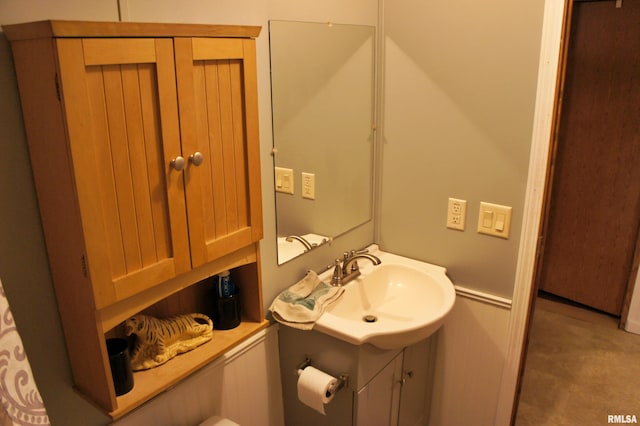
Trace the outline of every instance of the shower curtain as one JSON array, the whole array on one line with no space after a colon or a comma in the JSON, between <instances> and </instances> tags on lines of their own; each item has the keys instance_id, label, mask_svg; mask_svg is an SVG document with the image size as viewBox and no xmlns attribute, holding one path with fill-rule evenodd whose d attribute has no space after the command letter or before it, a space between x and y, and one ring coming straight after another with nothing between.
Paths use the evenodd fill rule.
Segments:
<instances>
[{"instance_id":1,"label":"shower curtain","mask_svg":"<svg viewBox=\"0 0 640 426\"><path fill-rule=\"evenodd\" d=\"M27 356L24 350L21 338L15 324L3 286L0 279L0 399L1 403L0 410L0 426L13 425L29 426L34 425L46 425L50 424L42 399L35 383Z\"/></svg>"}]
</instances>

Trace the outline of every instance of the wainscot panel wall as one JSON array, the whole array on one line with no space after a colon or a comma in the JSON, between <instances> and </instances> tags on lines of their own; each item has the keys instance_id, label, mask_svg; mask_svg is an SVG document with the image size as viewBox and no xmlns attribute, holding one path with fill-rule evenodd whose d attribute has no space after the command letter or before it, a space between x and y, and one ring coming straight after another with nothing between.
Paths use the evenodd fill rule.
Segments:
<instances>
[{"instance_id":1,"label":"wainscot panel wall","mask_svg":"<svg viewBox=\"0 0 640 426\"><path fill-rule=\"evenodd\" d=\"M176 386L169 392L165 392L133 413L116 422L114 426L161 425L195 425L214 415L221 416L244 426L279 426L284 425L278 356L278 325L274 325L241 344L196 373L192 377Z\"/></svg>"}]
</instances>

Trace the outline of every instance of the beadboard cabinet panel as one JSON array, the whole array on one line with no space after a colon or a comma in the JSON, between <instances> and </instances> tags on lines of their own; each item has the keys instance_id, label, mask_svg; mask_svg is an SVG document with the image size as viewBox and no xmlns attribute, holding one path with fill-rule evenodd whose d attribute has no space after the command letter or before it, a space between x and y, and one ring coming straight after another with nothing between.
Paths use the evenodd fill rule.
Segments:
<instances>
[{"instance_id":1,"label":"beadboard cabinet panel","mask_svg":"<svg viewBox=\"0 0 640 426\"><path fill-rule=\"evenodd\" d=\"M204 161L198 166L191 162L185 171L187 208L189 224L192 264L197 266L256 241L262 238L261 186L252 184L260 179L259 151L257 145L248 143L258 137L256 80L255 49L255 40L228 39L178 38L175 42L181 124L182 146L185 157L201 153Z\"/></svg>"},{"instance_id":2,"label":"beadboard cabinet panel","mask_svg":"<svg viewBox=\"0 0 640 426\"><path fill-rule=\"evenodd\" d=\"M184 184L181 173L169 167L165 159L181 154L172 42L168 39L127 39L123 40L66 38L57 41L62 96L69 135L69 142L87 250L88 267L95 291L96 308L101 308L158 284L190 269L188 238L184 199ZM128 41L134 42L130 49L119 48ZM137 47L141 47L140 56L136 58ZM105 61L98 61L104 51Z\"/></svg>"}]
</instances>

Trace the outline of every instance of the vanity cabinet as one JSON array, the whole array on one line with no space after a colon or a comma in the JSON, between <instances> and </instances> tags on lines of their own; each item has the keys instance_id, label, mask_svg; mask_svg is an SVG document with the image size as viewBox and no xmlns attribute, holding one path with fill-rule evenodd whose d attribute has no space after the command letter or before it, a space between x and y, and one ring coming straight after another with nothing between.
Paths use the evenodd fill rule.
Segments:
<instances>
[{"instance_id":1,"label":"vanity cabinet","mask_svg":"<svg viewBox=\"0 0 640 426\"><path fill-rule=\"evenodd\" d=\"M166 388L266 325L262 306L258 242L262 237L262 223L255 41L261 27L172 24L46 21L2 27L12 47L36 189L55 287L76 386L115 418ZM165 371L136 373L134 390L116 399L106 354L105 338L118 333L118 325L130 316L146 309L159 315L185 313L201 307L206 290L198 282L225 269L236 268L243 309L243 324L232 331L216 334L212 342L170 363Z\"/></svg>"},{"instance_id":2,"label":"vanity cabinet","mask_svg":"<svg viewBox=\"0 0 640 426\"><path fill-rule=\"evenodd\" d=\"M392 350L382 350L369 344L354 345L314 330L304 331L284 326L280 330L280 360L286 424L303 424L310 426L336 425L341 426L409 426L427 425L432 394L435 339L429 338L408 347ZM298 368L304 359L309 359L312 365L335 377L345 375L349 377L346 386L337 392L332 401L325 406L325 416L299 401L297 395Z\"/></svg>"},{"instance_id":3,"label":"vanity cabinet","mask_svg":"<svg viewBox=\"0 0 640 426\"><path fill-rule=\"evenodd\" d=\"M432 339L426 339L420 342L405 348L399 353L366 384L359 389L355 401L355 409L354 426L410 426L427 425L430 410L433 358L432 351Z\"/></svg>"}]
</instances>

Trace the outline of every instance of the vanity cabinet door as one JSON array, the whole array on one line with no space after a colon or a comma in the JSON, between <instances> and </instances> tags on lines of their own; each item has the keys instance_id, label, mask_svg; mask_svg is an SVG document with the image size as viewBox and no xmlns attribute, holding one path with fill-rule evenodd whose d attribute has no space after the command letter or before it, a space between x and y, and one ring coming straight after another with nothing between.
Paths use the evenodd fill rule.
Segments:
<instances>
[{"instance_id":1,"label":"vanity cabinet door","mask_svg":"<svg viewBox=\"0 0 640 426\"><path fill-rule=\"evenodd\" d=\"M434 350L432 339L426 339L418 343L404 349L372 379L358 391L356 406L356 416L354 424L358 426L386 425L401 426L413 426L424 425L428 423L433 376L431 371L433 359L430 351Z\"/></svg>"},{"instance_id":2,"label":"vanity cabinet door","mask_svg":"<svg viewBox=\"0 0 640 426\"><path fill-rule=\"evenodd\" d=\"M401 383L403 360L403 353L401 352L383 369L368 383L359 390L357 394L356 407L356 416L354 424L358 426L398 426L398 411L401 388Z\"/></svg>"},{"instance_id":3,"label":"vanity cabinet door","mask_svg":"<svg viewBox=\"0 0 640 426\"><path fill-rule=\"evenodd\" d=\"M433 338L429 338L411 346L405 348L404 353L402 379L402 387L399 410L399 426L410 426L427 425L428 421L433 380L432 367L433 369L433 358L431 353L434 348Z\"/></svg>"},{"instance_id":4,"label":"vanity cabinet door","mask_svg":"<svg viewBox=\"0 0 640 426\"><path fill-rule=\"evenodd\" d=\"M262 222L259 155L259 142L255 53L255 41L250 39L175 38L175 51L181 126L182 153L191 159L185 169L185 187L192 265L196 267L262 239Z\"/></svg>"},{"instance_id":5,"label":"vanity cabinet door","mask_svg":"<svg viewBox=\"0 0 640 426\"><path fill-rule=\"evenodd\" d=\"M97 308L103 307L154 286L190 269L187 223L185 211L183 172L170 167L170 160L181 155L173 46L171 38L60 38L56 40L62 101L67 127L68 141L86 252L83 262L93 286Z\"/></svg>"}]
</instances>

